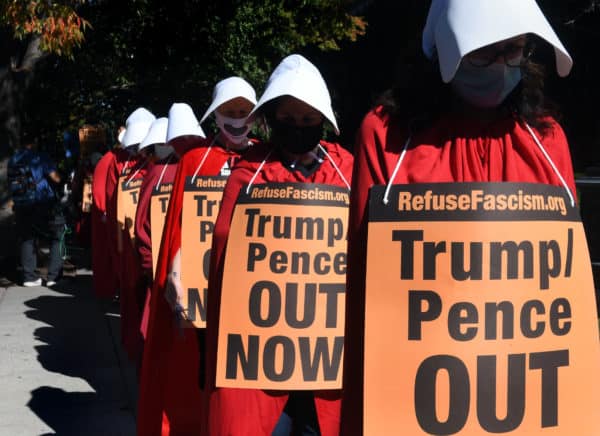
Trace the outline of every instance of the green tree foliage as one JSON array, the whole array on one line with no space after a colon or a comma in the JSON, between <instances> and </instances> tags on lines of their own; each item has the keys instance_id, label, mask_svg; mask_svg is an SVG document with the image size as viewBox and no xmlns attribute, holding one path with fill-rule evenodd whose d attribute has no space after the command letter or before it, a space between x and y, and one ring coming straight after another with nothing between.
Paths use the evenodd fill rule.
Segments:
<instances>
[{"instance_id":1,"label":"green tree foliage","mask_svg":"<svg viewBox=\"0 0 600 436\"><path fill-rule=\"evenodd\" d=\"M161 0L106 0L83 3L76 11L91 24L85 33L86 43L73 51L74 60L53 57L40 71L40 82L28 105L29 122L58 137L59 131L75 128L84 123L104 122L114 129L135 106L144 105L163 117L173 101L189 102L200 117L209 100L212 88L217 81L229 75L242 75L260 92L273 66L288 54L294 52L339 50L341 43L354 41L365 33L366 22L348 12L352 2L345 0L305 0L301 1L269 0L177 0L168 2Z\"/></svg>"}]
</instances>

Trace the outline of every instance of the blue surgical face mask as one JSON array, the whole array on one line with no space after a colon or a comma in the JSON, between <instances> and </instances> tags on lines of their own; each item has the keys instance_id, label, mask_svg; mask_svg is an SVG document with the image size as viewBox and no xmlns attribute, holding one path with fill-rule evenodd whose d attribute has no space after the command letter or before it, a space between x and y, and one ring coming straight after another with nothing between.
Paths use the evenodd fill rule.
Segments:
<instances>
[{"instance_id":1,"label":"blue surgical face mask","mask_svg":"<svg viewBox=\"0 0 600 436\"><path fill-rule=\"evenodd\" d=\"M475 107L486 108L493 108L499 106L516 87L520 82L522 78L521 69L517 67L510 67L502 63L494 63L487 67L477 67L463 61L451 83L453 90L464 100Z\"/></svg>"}]
</instances>

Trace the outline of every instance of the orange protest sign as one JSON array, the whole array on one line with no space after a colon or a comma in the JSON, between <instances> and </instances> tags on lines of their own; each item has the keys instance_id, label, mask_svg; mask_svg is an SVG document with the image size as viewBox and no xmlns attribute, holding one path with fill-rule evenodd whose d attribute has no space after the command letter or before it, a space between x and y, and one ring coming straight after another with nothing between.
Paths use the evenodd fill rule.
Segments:
<instances>
[{"instance_id":1,"label":"orange protest sign","mask_svg":"<svg viewBox=\"0 0 600 436\"><path fill-rule=\"evenodd\" d=\"M228 177L214 176L199 176L197 177L187 177L184 189L182 212L181 267L181 279L184 292L182 299L182 306L187 309L187 319L191 322L187 327L206 328L206 304L209 266L213 232L221 201L223 191Z\"/></svg>"},{"instance_id":2,"label":"orange protest sign","mask_svg":"<svg viewBox=\"0 0 600 436\"><path fill-rule=\"evenodd\" d=\"M90 213L93 201L92 194L92 177L86 177L83 182L82 196L81 205L81 211L85 213Z\"/></svg>"},{"instance_id":3,"label":"orange protest sign","mask_svg":"<svg viewBox=\"0 0 600 436\"><path fill-rule=\"evenodd\" d=\"M523 436L568 434L592 436L600 434L600 352L592 275L584 232L576 209L570 205L565 189L544 185L507 183L468 183L459 184L396 185L391 189L389 206L383 205L384 187L371 188L368 231L364 352L364 434L471 435L498 433Z\"/></svg>"},{"instance_id":4,"label":"orange protest sign","mask_svg":"<svg viewBox=\"0 0 600 436\"><path fill-rule=\"evenodd\" d=\"M173 183L164 183L153 188L150 204L150 214L151 236L153 275L156 271L156 269L164 225L169 202L173 187Z\"/></svg>"},{"instance_id":5,"label":"orange protest sign","mask_svg":"<svg viewBox=\"0 0 600 436\"><path fill-rule=\"evenodd\" d=\"M349 198L348 190L328 185L281 183L257 185L241 191L234 210L226 250L220 308L216 384L221 387L286 390L341 389L344 328L347 218Z\"/></svg>"},{"instance_id":6,"label":"orange protest sign","mask_svg":"<svg viewBox=\"0 0 600 436\"><path fill-rule=\"evenodd\" d=\"M119 179L117 194L117 215L118 229L123 230L124 229L128 231L132 241L134 238L134 225L137 206L139 199L139 192L143 182L142 178L131 180L129 175L124 176L122 175Z\"/></svg>"}]
</instances>

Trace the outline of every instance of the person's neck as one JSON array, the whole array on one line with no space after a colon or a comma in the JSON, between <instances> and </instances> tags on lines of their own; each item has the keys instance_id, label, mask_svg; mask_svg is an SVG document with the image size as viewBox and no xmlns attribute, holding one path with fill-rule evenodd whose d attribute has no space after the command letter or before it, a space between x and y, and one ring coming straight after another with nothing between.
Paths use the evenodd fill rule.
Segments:
<instances>
[{"instance_id":1,"label":"person's neck","mask_svg":"<svg viewBox=\"0 0 600 436\"><path fill-rule=\"evenodd\" d=\"M492 123L505 116L505 111L501 106L486 108L473 106L457 97L453 100L453 104L452 108L454 113L464 118L468 118L484 124Z\"/></svg>"},{"instance_id":2,"label":"person's neck","mask_svg":"<svg viewBox=\"0 0 600 436\"><path fill-rule=\"evenodd\" d=\"M295 162L304 166L309 166L315 162L318 158L318 145L314 149L302 154L298 154L292 153L282 148L282 152L285 159L291 162Z\"/></svg>"}]
</instances>

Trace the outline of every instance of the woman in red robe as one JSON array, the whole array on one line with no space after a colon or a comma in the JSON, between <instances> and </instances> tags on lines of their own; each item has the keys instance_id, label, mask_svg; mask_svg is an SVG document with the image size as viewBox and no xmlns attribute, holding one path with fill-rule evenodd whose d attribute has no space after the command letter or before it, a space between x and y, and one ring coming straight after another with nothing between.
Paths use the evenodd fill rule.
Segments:
<instances>
[{"instance_id":1,"label":"woman in red robe","mask_svg":"<svg viewBox=\"0 0 600 436\"><path fill-rule=\"evenodd\" d=\"M140 316L140 309L135 296L136 285L140 276L140 267L127 226L134 223L118 223L118 183L124 182L128 183L143 179L149 162L149 157L137 152L138 147L147 134L152 123L155 119L154 115L144 108L138 108L128 117L122 143L123 147L116 152L115 160L109 172L109 177L107 181L107 192L112 194L107 203L107 222L113 262L113 274L117 275L119 286L119 296L121 320L121 340L126 352L132 361L138 362L141 350L141 336L139 332ZM129 219L134 220L134 216Z\"/></svg>"},{"instance_id":2,"label":"woman in red robe","mask_svg":"<svg viewBox=\"0 0 600 436\"><path fill-rule=\"evenodd\" d=\"M182 285L177 275L181 270L181 239L184 190L186 179L193 176L228 176L231 168L237 160L253 143L246 138L249 130L246 119L256 102L254 89L240 77L231 77L216 84L213 100L202 120L215 113L220 132L203 140L190 140L204 135L190 108L174 105L169 115L168 143L173 145L175 149L189 147L190 142L195 145L181 157L177 170L167 213L155 279L150 299L149 316L140 385L137 434L141 436L164 435L204 435L202 423L203 404L200 383L200 372L204 366L201 362L200 349L203 345L203 332L198 329L181 327L182 315L181 309ZM230 124L245 127L232 129Z\"/></svg>"},{"instance_id":3,"label":"woman in red robe","mask_svg":"<svg viewBox=\"0 0 600 436\"><path fill-rule=\"evenodd\" d=\"M208 433L212 436L222 435L249 436L290 434L290 431L313 432L293 434L317 434L338 435L341 391L337 390L321 391L268 391L255 389L219 388L215 387L218 331L226 245L233 212L239 192L244 185L260 183L316 183L349 188L353 157L338 144L321 141L324 123L328 121L339 134L326 84L315 66L299 55L291 55L284 59L272 74L265 91L255 109L253 116L263 115L272 133L270 142L256 146L235 167L225 189L219 215L215 227L210 267L207 316L207 394L209 398Z\"/></svg>"},{"instance_id":4,"label":"woman in red robe","mask_svg":"<svg viewBox=\"0 0 600 436\"><path fill-rule=\"evenodd\" d=\"M554 46L559 74L567 75L571 67L571 59L533 1L519 0L508 5L503 1L488 2L457 0L441 1L433 0L423 38L423 47L429 60L413 72L412 78L386 94L379 105L366 115L357 136L349 228L346 320L346 334L344 362L344 395L342 411L342 435L363 435L363 371L366 259L369 189L375 185L450 182L524 182L548 184L563 187L572 200L576 193L569 148L565 135L546 104L542 90L543 78L540 67L532 61L532 33ZM516 20L519 13L530 18ZM440 69L444 83L439 80ZM447 14L451 7L454 15Z\"/></svg>"},{"instance_id":5,"label":"woman in red robe","mask_svg":"<svg viewBox=\"0 0 600 436\"><path fill-rule=\"evenodd\" d=\"M135 245L141 269L140 281L138 285L138 301L143 312L141 319L140 331L144 339L146 334L149 302L149 298L153 281L153 259L161 247L152 245L152 228L159 228L160 224L151 221L162 215L152 213L151 201L154 191L162 186L173 185L179 159L175 153L173 147L165 144L167 135L168 118L159 118L153 123L147 136L139 148L153 148L154 161L148 165L148 170L145 176L140 190L135 222ZM160 206L167 208L170 195L162 199L165 204Z\"/></svg>"},{"instance_id":6,"label":"woman in red robe","mask_svg":"<svg viewBox=\"0 0 600 436\"><path fill-rule=\"evenodd\" d=\"M107 190L107 181L111 167L115 165L116 155L116 150L108 150L99 161L94 169L92 185L92 206L91 217L92 245L91 243L92 254L93 288L96 296L103 298L113 298L118 288L118 281L112 270L113 263L107 223L108 219L107 214L107 199L113 197L114 193Z\"/></svg>"}]
</instances>

